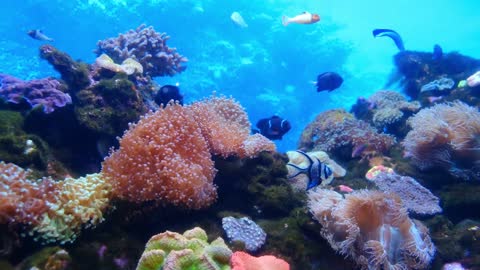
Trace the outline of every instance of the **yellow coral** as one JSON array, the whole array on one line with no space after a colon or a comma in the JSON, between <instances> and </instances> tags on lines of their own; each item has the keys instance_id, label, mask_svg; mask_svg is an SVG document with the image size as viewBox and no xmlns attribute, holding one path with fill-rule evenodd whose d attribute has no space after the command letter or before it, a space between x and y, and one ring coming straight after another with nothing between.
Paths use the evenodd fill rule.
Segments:
<instances>
[{"instance_id":1,"label":"yellow coral","mask_svg":"<svg viewBox=\"0 0 480 270\"><path fill-rule=\"evenodd\" d=\"M62 181L56 182L57 187L55 194L52 194L55 198L53 203L49 205L49 210L40 217L40 223L34 226L33 232L39 233L37 238L45 242L52 242L59 241L62 243L74 241L82 226L91 227L103 221L104 220L103 213L109 205L111 189L110 185L102 179L102 174L91 174L76 179L68 178Z\"/></svg>"}]
</instances>

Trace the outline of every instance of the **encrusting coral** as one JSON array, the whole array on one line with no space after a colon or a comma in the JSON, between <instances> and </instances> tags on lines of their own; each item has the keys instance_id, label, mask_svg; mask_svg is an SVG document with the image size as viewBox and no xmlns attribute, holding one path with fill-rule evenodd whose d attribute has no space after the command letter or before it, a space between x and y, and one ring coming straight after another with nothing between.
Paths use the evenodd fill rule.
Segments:
<instances>
[{"instance_id":1,"label":"encrusting coral","mask_svg":"<svg viewBox=\"0 0 480 270\"><path fill-rule=\"evenodd\" d=\"M136 202L155 200L196 209L208 206L215 201L217 195L213 180L216 172L214 168L211 154L217 154L225 157L236 154L241 157L252 157L262 151L272 151L276 149L272 142L260 135L251 137L245 130L251 126L242 107L232 99L215 97L186 106L171 103L155 112L143 117L137 124L131 125L129 129L120 140L120 148L109 156L104 162L102 171L112 185L114 194L120 198Z\"/></svg>"},{"instance_id":2,"label":"encrusting coral","mask_svg":"<svg viewBox=\"0 0 480 270\"><path fill-rule=\"evenodd\" d=\"M397 196L376 191L370 191L364 190L345 195L345 199L341 194L334 191L322 189L317 189L308 193L309 199L308 206L315 219L322 225L321 234L330 244L334 250L352 259L363 269L377 270L386 269L427 269L435 253L435 248L428 233L428 229L420 222L409 218L406 209L402 207L402 202Z\"/></svg>"},{"instance_id":3,"label":"encrusting coral","mask_svg":"<svg viewBox=\"0 0 480 270\"><path fill-rule=\"evenodd\" d=\"M230 269L229 262L232 252L220 237L208 244L208 237L205 231L198 227L194 228L186 231L182 234L168 231L158 234L150 238L146 245L145 249L138 263L136 270L154 270L159 269L168 270L185 269L208 270L226 270Z\"/></svg>"}]
</instances>

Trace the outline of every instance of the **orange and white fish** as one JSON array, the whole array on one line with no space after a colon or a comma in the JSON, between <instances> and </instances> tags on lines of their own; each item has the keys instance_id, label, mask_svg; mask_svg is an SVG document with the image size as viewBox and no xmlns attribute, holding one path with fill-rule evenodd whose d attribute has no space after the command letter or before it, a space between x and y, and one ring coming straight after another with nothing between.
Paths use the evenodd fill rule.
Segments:
<instances>
[{"instance_id":1,"label":"orange and white fish","mask_svg":"<svg viewBox=\"0 0 480 270\"><path fill-rule=\"evenodd\" d=\"M317 22L320 21L320 16L317 14L312 14L308 12L303 12L303 13L292 18L285 16L282 17L282 23L285 27L286 26L291 23L304 24L312 24Z\"/></svg>"}]
</instances>

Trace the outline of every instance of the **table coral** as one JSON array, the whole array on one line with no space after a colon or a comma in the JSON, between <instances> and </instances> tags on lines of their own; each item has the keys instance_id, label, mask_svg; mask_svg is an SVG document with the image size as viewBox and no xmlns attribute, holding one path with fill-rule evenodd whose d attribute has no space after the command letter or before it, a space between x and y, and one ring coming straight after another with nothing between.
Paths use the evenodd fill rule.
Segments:
<instances>
[{"instance_id":1,"label":"table coral","mask_svg":"<svg viewBox=\"0 0 480 270\"><path fill-rule=\"evenodd\" d=\"M217 238L209 244L207 235L205 231L198 227L186 231L182 234L174 232L168 231L152 236L147 243L144 251L137 265L137 270L152 270L161 269L165 270L188 269L208 270L212 269L219 270L226 270L230 269L229 265L229 261L232 254L231 250L227 247L222 238Z\"/></svg>"}]
</instances>

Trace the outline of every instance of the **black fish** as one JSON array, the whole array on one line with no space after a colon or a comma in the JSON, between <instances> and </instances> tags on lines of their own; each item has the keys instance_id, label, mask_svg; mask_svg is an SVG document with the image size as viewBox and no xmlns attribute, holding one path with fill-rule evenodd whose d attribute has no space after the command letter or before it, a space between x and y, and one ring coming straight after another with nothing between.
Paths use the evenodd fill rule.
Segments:
<instances>
[{"instance_id":1,"label":"black fish","mask_svg":"<svg viewBox=\"0 0 480 270\"><path fill-rule=\"evenodd\" d=\"M256 126L259 130L258 132L269 139L274 140L281 140L284 134L286 134L291 128L291 124L286 120L281 118L281 117L274 115L273 117L261 119L257 122Z\"/></svg>"},{"instance_id":2,"label":"black fish","mask_svg":"<svg viewBox=\"0 0 480 270\"><path fill-rule=\"evenodd\" d=\"M436 44L435 44L433 49L433 53L432 60L437 61L435 60L440 60L443 56L443 51L440 45Z\"/></svg>"},{"instance_id":3,"label":"black fish","mask_svg":"<svg viewBox=\"0 0 480 270\"><path fill-rule=\"evenodd\" d=\"M41 30L35 29L36 30L31 30L27 32L28 35L33 38L38 40L47 41L54 41L53 39L45 35Z\"/></svg>"},{"instance_id":4,"label":"black fish","mask_svg":"<svg viewBox=\"0 0 480 270\"><path fill-rule=\"evenodd\" d=\"M372 32L373 36L376 37L388 36L389 37L394 41L397 47L400 51L404 51L405 50L402 38L400 36L396 31L389 29L374 29Z\"/></svg>"},{"instance_id":5,"label":"black fish","mask_svg":"<svg viewBox=\"0 0 480 270\"><path fill-rule=\"evenodd\" d=\"M171 100L178 101L179 105L183 105L183 95L180 94L180 91L178 87L173 85L163 85L159 90L155 96L154 101L159 105L163 104L164 105L169 104L167 103Z\"/></svg>"},{"instance_id":6,"label":"black fish","mask_svg":"<svg viewBox=\"0 0 480 270\"><path fill-rule=\"evenodd\" d=\"M342 85L343 81L343 79L338 73L332 72L326 72L317 76L317 83L316 81L317 92L328 90L329 92L334 90L338 88Z\"/></svg>"},{"instance_id":7,"label":"black fish","mask_svg":"<svg viewBox=\"0 0 480 270\"><path fill-rule=\"evenodd\" d=\"M298 175L303 173L308 176L308 182L306 190L313 188L319 185L324 181L328 180L333 174L332 170L329 166L322 162L317 158L312 159L308 154L302 151L299 150L295 151L301 154L308 159L309 165L305 168L298 167L297 165L290 163L286 164L299 171L288 178L292 178Z\"/></svg>"}]
</instances>

